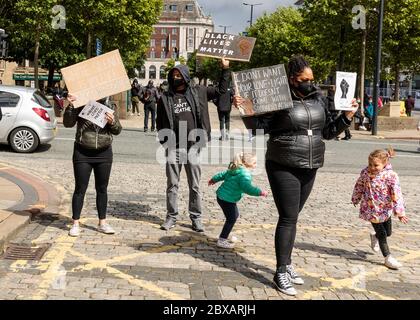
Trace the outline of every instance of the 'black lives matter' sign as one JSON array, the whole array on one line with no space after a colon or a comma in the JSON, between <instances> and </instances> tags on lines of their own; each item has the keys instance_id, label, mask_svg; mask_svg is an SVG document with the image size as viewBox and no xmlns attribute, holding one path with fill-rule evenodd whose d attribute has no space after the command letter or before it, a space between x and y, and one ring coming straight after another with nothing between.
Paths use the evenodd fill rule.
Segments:
<instances>
[{"instance_id":1,"label":"'black lives matter' sign","mask_svg":"<svg viewBox=\"0 0 420 320\"><path fill-rule=\"evenodd\" d=\"M246 102L242 107L243 111L242 115L246 116L247 115L267 113L293 107L293 104L290 92L288 80L284 65L280 65L253 69L237 72L233 72L233 79L235 86L236 94L244 98Z\"/></svg>"},{"instance_id":2,"label":"'black lives matter' sign","mask_svg":"<svg viewBox=\"0 0 420 320\"><path fill-rule=\"evenodd\" d=\"M220 58L224 57L229 60L245 61L249 61L255 44L256 38L226 34L224 33L211 33L207 32L204 37L197 51L197 56L202 56Z\"/></svg>"}]
</instances>

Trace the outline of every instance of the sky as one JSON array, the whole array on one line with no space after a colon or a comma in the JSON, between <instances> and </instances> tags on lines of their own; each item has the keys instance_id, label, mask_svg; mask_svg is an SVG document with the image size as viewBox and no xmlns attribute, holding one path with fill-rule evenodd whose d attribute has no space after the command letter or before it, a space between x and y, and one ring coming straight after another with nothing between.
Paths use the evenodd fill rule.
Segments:
<instances>
[{"instance_id":1,"label":"sky","mask_svg":"<svg viewBox=\"0 0 420 320\"><path fill-rule=\"evenodd\" d=\"M286 6L293 5L297 0L197 0L199 4L203 9L205 14L212 15L216 33L217 32L223 32L224 27L218 27L221 25L232 26L227 28L227 33L236 34L245 30L249 23L251 11L251 7L243 5L244 2L251 4L261 3L263 5L254 6L253 22L254 21L265 12L270 13L274 12L279 6Z\"/></svg>"}]
</instances>

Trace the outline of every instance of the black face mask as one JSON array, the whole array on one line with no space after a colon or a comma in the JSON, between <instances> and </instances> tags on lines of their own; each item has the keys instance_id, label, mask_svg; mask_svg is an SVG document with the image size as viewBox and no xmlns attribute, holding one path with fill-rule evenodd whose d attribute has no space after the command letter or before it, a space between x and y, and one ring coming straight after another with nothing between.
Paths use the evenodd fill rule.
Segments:
<instances>
[{"instance_id":1,"label":"black face mask","mask_svg":"<svg viewBox=\"0 0 420 320\"><path fill-rule=\"evenodd\" d=\"M185 84L185 83L184 79L182 79L176 78L178 79L173 79L173 85L175 89L177 89Z\"/></svg>"},{"instance_id":2,"label":"black face mask","mask_svg":"<svg viewBox=\"0 0 420 320\"><path fill-rule=\"evenodd\" d=\"M302 82L299 82L298 86L295 88L304 96L306 96L313 92L315 89L315 87L312 81L306 81Z\"/></svg>"}]
</instances>

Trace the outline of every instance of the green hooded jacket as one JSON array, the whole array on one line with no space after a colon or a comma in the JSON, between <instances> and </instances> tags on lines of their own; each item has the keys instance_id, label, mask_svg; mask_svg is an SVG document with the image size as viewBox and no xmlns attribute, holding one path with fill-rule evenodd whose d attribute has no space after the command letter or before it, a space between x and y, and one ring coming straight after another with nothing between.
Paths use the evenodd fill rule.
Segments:
<instances>
[{"instance_id":1,"label":"green hooded jacket","mask_svg":"<svg viewBox=\"0 0 420 320\"><path fill-rule=\"evenodd\" d=\"M227 202L235 203L239 201L242 197L244 193L248 194L252 196L261 196L261 189L257 187L252 185L252 177L250 171L242 166L238 168L233 170L228 170L218 173L211 179L215 182L224 181L222 185L218 189L216 193L219 198Z\"/></svg>"}]
</instances>

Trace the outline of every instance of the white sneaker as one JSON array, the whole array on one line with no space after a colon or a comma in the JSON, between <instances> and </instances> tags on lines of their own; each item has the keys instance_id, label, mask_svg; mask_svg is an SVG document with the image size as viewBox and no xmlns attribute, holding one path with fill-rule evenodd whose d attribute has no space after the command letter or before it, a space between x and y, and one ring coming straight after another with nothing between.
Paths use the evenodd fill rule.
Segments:
<instances>
[{"instance_id":1,"label":"white sneaker","mask_svg":"<svg viewBox=\"0 0 420 320\"><path fill-rule=\"evenodd\" d=\"M401 267L403 265L390 255L388 255L385 259L385 266L391 269L396 270Z\"/></svg>"},{"instance_id":2,"label":"white sneaker","mask_svg":"<svg viewBox=\"0 0 420 320\"><path fill-rule=\"evenodd\" d=\"M287 265L286 267L286 271L288 275L291 282L291 283L299 285L303 285L304 283L304 281L298 274L294 269L292 265Z\"/></svg>"},{"instance_id":3,"label":"white sneaker","mask_svg":"<svg viewBox=\"0 0 420 320\"><path fill-rule=\"evenodd\" d=\"M217 242L217 246L222 248L229 249L234 248L234 244L228 241L227 239L219 238Z\"/></svg>"},{"instance_id":4,"label":"white sneaker","mask_svg":"<svg viewBox=\"0 0 420 320\"><path fill-rule=\"evenodd\" d=\"M376 234L370 234L371 243L371 247L374 252L378 252L380 251L379 242L376 236Z\"/></svg>"},{"instance_id":5,"label":"white sneaker","mask_svg":"<svg viewBox=\"0 0 420 320\"><path fill-rule=\"evenodd\" d=\"M73 224L70 230L69 231L69 236L76 237L78 237L80 234L80 226L77 224Z\"/></svg>"},{"instance_id":6,"label":"white sneaker","mask_svg":"<svg viewBox=\"0 0 420 320\"><path fill-rule=\"evenodd\" d=\"M359 126L359 129L366 131L367 131L367 128L364 126Z\"/></svg>"},{"instance_id":7,"label":"white sneaker","mask_svg":"<svg viewBox=\"0 0 420 320\"><path fill-rule=\"evenodd\" d=\"M105 223L103 225L99 225L98 227L98 231L106 234L115 234L115 231L114 230L109 224Z\"/></svg>"},{"instance_id":8,"label":"white sneaker","mask_svg":"<svg viewBox=\"0 0 420 320\"><path fill-rule=\"evenodd\" d=\"M278 290L283 293L287 295L293 296L297 295L297 291L296 290L291 283L289 275L287 273L276 273L274 277L273 281Z\"/></svg>"}]
</instances>

